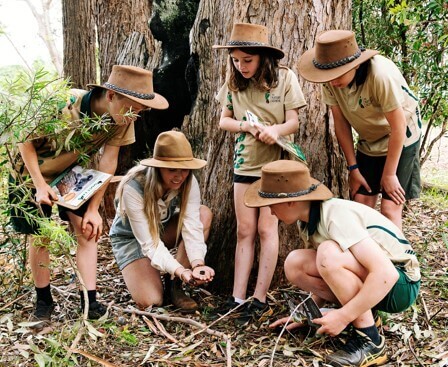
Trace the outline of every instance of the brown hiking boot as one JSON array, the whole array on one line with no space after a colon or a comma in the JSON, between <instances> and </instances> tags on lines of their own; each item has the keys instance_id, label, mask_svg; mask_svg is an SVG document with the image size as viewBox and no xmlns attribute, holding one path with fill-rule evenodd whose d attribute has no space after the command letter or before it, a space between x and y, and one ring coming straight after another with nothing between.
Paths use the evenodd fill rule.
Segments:
<instances>
[{"instance_id":1,"label":"brown hiking boot","mask_svg":"<svg viewBox=\"0 0 448 367\"><path fill-rule=\"evenodd\" d=\"M169 280L169 290L171 301L174 306L179 309L180 312L185 313L193 313L197 310L198 306L197 302L190 297L185 293L183 289L182 282L178 277L173 280Z\"/></svg>"}]
</instances>

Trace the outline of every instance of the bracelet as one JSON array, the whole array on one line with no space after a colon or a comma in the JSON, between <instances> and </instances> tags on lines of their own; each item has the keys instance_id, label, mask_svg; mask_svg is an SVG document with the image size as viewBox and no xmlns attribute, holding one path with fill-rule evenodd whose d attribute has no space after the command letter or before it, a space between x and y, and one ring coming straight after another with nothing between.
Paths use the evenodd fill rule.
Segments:
<instances>
[{"instance_id":1,"label":"bracelet","mask_svg":"<svg viewBox=\"0 0 448 367\"><path fill-rule=\"evenodd\" d=\"M359 165L357 164L352 165L347 167L348 171L350 171L350 172L354 170L359 168Z\"/></svg>"},{"instance_id":2,"label":"bracelet","mask_svg":"<svg viewBox=\"0 0 448 367\"><path fill-rule=\"evenodd\" d=\"M205 264L196 264L196 265L192 267L192 271L193 270L198 267L205 266Z\"/></svg>"},{"instance_id":3,"label":"bracelet","mask_svg":"<svg viewBox=\"0 0 448 367\"><path fill-rule=\"evenodd\" d=\"M243 121L240 121L239 126L239 131L241 134L242 131Z\"/></svg>"}]
</instances>

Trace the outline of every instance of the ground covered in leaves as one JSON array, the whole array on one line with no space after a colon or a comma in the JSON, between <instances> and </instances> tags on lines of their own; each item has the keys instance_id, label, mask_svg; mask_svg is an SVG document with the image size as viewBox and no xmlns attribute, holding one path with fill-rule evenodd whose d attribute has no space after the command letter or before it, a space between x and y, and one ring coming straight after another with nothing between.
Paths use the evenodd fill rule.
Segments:
<instances>
[{"instance_id":1,"label":"ground covered in leaves","mask_svg":"<svg viewBox=\"0 0 448 367\"><path fill-rule=\"evenodd\" d=\"M212 366L317 366L321 357L338 346L343 338L318 337L307 327L280 335L280 330L270 330L267 325L281 316L287 315L289 309L283 296L287 293L293 295L292 288L275 289L268 296L274 312L269 320L253 323L244 328L236 328L230 315L216 322L209 321L206 315L224 299L225 295L212 295L206 289L192 295L201 302L201 310L193 315L182 315L169 307L140 312L136 312L114 260L106 237L100 246L98 286L100 300L109 305L108 318L90 323L82 321L78 308L79 298L72 268L63 256L53 260L53 293L58 304L52 326L34 334L26 322L32 310L34 293L30 278L17 254L22 254L20 240L16 244L19 250L14 257L6 249L12 244L2 243L0 250L0 366ZM448 199L446 193L432 192L426 194L406 209L404 226L407 238L413 242L422 266L422 285L420 295L414 307L403 313L395 315L382 314L383 330L388 346L389 366L448 366L448 293L447 288L448 250Z\"/></svg>"}]
</instances>

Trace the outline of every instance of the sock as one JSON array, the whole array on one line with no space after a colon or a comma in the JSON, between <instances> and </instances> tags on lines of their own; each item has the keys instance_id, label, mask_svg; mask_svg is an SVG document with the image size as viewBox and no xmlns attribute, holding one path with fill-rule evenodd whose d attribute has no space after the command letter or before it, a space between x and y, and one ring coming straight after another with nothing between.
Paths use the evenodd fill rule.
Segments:
<instances>
[{"instance_id":1,"label":"sock","mask_svg":"<svg viewBox=\"0 0 448 367\"><path fill-rule=\"evenodd\" d=\"M378 346L380 344L381 340L378 330L374 325L371 326L366 328L355 328L365 334L371 339L374 344Z\"/></svg>"},{"instance_id":2,"label":"sock","mask_svg":"<svg viewBox=\"0 0 448 367\"><path fill-rule=\"evenodd\" d=\"M37 296L37 300L41 300L44 301L47 305L51 305L53 303L53 299L51 294L50 285L50 284L45 287L41 288L35 287L36 292Z\"/></svg>"},{"instance_id":3,"label":"sock","mask_svg":"<svg viewBox=\"0 0 448 367\"><path fill-rule=\"evenodd\" d=\"M89 304L91 304L96 301L96 290L89 290L87 291L88 295ZM83 291L80 291L81 305L82 309L84 306L84 295Z\"/></svg>"},{"instance_id":4,"label":"sock","mask_svg":"<svg viewBox=\"0 0 448 367\"><path fill-rule=\"evenodd\" d=\"M245 300L235 297L234 298L235 302L239 304L242 304L244 301Z\"/></svg>"}]
</instances>

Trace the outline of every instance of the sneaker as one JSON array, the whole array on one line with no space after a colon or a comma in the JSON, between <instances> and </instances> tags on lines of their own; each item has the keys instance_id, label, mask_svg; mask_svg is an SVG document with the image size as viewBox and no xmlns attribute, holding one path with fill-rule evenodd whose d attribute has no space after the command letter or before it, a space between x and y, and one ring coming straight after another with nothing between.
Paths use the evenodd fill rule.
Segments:
<instances>
[{"instance_id":1,"label":"sneaker","mask_svg":"<svg viewBox=\"0 0 448 367\"><path fill-rule=\"evenodd\" d=\"M106 313L107 309L107 307L96 301L95 301L89 304L88 316L88 319L93 320L99 319L101 317ZM85 311L84 310L84 306L82 304L81 306L81 312Z\"/></svg>"},{"instance_id":2,"label":"sneaker","mask_svg":"<svg viewBox=\"0 0 448 367\"><path fill-rule=\"evenodd\" d=\"M212 320L217 319L222 316L226 314L233 309L239 306L240 305L237 301L236 303L234 296L229 296L224 304L214 310L210 311L210 312L207 316L208 319ZM244 306L241 306L241 307L237 309L228 316L239 316Z\"/></svg>"},{"instance_id":3,"label":"sneaker","mask_svg":"<svg viewBox=\"0 0 448 367\"><path fill-rule=\"evenodd\" d=\"M340 367L352 366L359 367L365 367L375 365L381 365L387 362L387 358L385 344L385 337L380 334L381 341L380 345L376 346L368 336L358 330L354 330L351 337L341 349L332 354L331 354L326 357L325 363L331 366Z\"/></svg>"},{"instance_id":4,"label":"sneaker","mask_svg":"<svg viewBox=\"0 0 448 367\"><path fill-rule=\"evenodd\" d=\"M264 321L273 314L273 310L271 308L268 303L264 303L255 298L254 300L246 304L244 309L239 317L235 320L236 326L243 326L247 324L251 321L257 321L259 322Z\"/></svg>"},{"instance_id":5,"label":"sneaker","mask_svg":"<svg viewBox=\"0 0 448 367\"><path fill-rule=\"evenodd\" d=\"M30 327L32 329L38 330L42 330L46 326L50 325L51 321L51 315L54 309L54 303L48 304L42 300L37 300L34 311L32 315L30 316L29 321L36 322L40 322Z\"/></svg>"}]
</instances>

